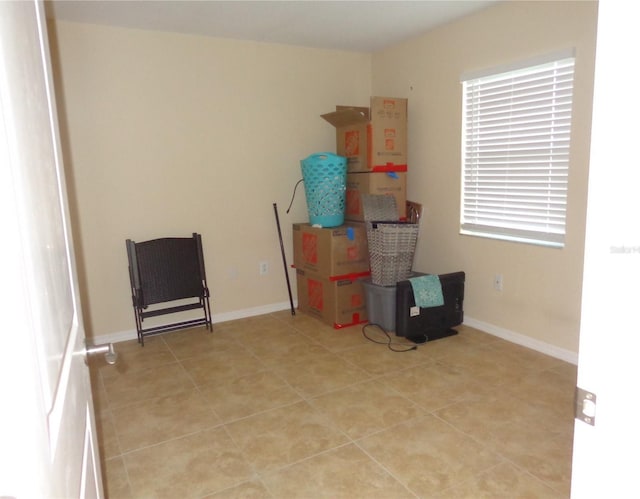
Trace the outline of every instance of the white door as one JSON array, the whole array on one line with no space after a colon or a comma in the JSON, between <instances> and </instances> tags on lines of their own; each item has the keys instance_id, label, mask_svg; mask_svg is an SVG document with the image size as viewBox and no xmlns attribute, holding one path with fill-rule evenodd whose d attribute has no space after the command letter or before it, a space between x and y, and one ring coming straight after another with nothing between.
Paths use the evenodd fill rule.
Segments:
<instances>
[{"instance_id":1,"label":"white door","mask_svg":"<svg viewBox=\"0 0 640 499\"><path fill-rule=\"evenodd\" d=\"M639 8L635 2L617 2L601 0L599 4L594 101L585 258L578 377L578 386L596 395L594 427L577 420L575 426L572 486L572 497L576 499L605 497L618 498L640 497L639 464L637 453L640 446L638 419L640 409L638 363L640 352L640 330L637 313L640 307L640 157L638 153L640 141L640 97L637 74L640 33L637 21Z\"/></svg>"},{"instance_id":2,"label":"white door","mask_svg":"<svg viewBox=\"0 0 640 499\"><path fill-rule=\"evenodd\" d=\"M0 496L27 498L57 498L102 497L102 486L97 453L88 368L85 364L84 334L75 269L50 67L49 52L43 5L31 1L0 2L0 303L2 309L0 339L1 408L0 413Z\"/></svg>"}]
</instances>

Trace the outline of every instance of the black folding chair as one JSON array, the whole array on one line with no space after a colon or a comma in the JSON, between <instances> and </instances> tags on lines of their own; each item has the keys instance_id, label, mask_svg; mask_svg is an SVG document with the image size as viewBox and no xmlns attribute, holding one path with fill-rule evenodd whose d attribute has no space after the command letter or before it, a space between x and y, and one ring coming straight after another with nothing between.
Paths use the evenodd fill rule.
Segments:
<instances>
[{"instance_id":1,"label":"black folding chair","mask_svg":"<svg viewBox=\"0 0 640 499\"><path fill-rule=\"evenodd\" d=\"M210 294L207 286L201 238L200 234L194 233L191 238L161 238L138 243L127 238L126 243L129 265L129 272L138 340L144 347L144 338L151 335L203 325L212 332L211 312L209 300ZM144 328L143 321L148 318L188 311L201 309L202 317L165 323Z\"/></svg>"}]
</instances>

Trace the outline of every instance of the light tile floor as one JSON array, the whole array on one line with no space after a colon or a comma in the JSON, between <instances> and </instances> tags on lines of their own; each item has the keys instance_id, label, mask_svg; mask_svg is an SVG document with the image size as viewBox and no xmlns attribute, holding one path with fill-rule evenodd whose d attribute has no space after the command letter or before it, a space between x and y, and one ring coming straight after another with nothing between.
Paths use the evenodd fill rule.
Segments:
<instances>
[{"instance_id":1,"label":"light tile floor","mask_svg":"<svg viewBox=\"0 0 640 499\"><path fill-rule=\"evenodd\" d=\"M110 367L100 359L92 364L92 380L105 487L108 498L393 498L569 498L573 431L573 399L576 367L463 325L457 328L460 334L421 345L414 352L396 353L363 337L360 326L336 330L308 316L286 311L214 325L214 333L199 329L175 332L147 339L143 348L135 341L117 343L118 363ZM369 328L369 335L382 340L387 338Z\"/></svg>"}]
</instances>

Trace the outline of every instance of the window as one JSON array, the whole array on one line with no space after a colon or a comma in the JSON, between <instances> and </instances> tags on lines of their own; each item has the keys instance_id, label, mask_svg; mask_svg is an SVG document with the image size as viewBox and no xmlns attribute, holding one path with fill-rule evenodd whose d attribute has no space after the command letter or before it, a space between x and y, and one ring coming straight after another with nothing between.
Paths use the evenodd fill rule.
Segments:
<instances>
[{"instance_id":1,"label":"window","mask_svg":"<svg viewBox=\"0 0 640 499\"><path fill-rule=\"evenodd\" d=\"M573 53L566 53L535 63L528 62L505 70L463 75L463 109L461 233L560 247L564 246L574 66Z\"/></svg>"}]
</instances>

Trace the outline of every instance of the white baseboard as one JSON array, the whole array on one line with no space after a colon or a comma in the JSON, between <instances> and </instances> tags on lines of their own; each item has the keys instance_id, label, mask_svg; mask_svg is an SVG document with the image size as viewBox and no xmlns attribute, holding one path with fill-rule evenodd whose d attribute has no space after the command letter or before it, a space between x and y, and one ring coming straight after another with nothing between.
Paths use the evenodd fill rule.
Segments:
<instances>
[{"instance_id":1,"label":"white baseboard","mask_svg":"<svg viewBox=\"0 0 640 499\"><path fill-rule=\"evenodd\" d=\"M578 366L578 353L555 346L532 338L500 327L465 316L464 320L464 324L482 331L509 341L565 361Z\"/></svg>"},{"instance_id":2,"label":"white baseboard","mask_svg":"<svg viewBox=\"0 0 640 499\"><path fill-rule=\"evenodd\" d=\"M256 316L290 309L290 302L281 302L267 305L218 314L212 314L212 320L213 324L234 320ZM92 340L95 344L110 343L115 343L137 339L137 333L135 329L121 331L93 337ZM295 300L293 305L297 307Z\"/></svg>"},{"instance_id":3,"label":"white baseboard","mask_svg":"<svg viewBox=\"0 0 640 499\"><path fill-rule=\"evenodd\" d=\"M578 353L561 348L503 328L465 316L464 324L503 339L526 347L576 365L578 364ZM277 303L219 314L213 314L213 324L234 320L290 309L290 302ZM138 335L134 329L93 337L94 344L109 343L116 343L136 339Z\"/></svg>"}]
</instances>

